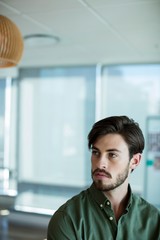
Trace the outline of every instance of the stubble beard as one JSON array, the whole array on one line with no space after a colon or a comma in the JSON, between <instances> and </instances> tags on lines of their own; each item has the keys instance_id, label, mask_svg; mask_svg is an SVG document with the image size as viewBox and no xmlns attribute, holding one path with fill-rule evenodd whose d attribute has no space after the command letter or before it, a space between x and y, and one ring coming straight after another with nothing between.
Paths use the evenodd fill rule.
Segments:
<instances>
[{"instance_id":1,"label":"stubble beard","mask_svg":"<svg viewBox=\"0 0 160 240\"><path fill-rule=\"evenodd\" d=\"M92 171L92 176L93 182L96 188L101 191L110 191L118 187L124 183L128 176L129 172L129 165L127 165L127 166L123 172L118 174L114 183L112 183L108 184L103 182L105 181L99 180L94 180L93 176L93 172Z\"/></svg>"}]
</instances>

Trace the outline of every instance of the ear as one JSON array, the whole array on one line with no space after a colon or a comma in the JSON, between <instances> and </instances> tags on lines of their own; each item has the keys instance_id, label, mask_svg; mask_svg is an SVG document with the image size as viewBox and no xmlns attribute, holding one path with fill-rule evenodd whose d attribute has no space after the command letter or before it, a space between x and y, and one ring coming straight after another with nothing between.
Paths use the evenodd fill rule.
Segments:
<instances>
[{"instance_id":1,"label":"ear","mask_svg":"<svg viewBox=\"0 0 160 240\"><path fill-rule=\"evenodd\" d=\"M140 163L142 156L142 154L138 153L136 155L135 153L130 161L130 168L132 172Z\"/></svg>"}]
</instances>

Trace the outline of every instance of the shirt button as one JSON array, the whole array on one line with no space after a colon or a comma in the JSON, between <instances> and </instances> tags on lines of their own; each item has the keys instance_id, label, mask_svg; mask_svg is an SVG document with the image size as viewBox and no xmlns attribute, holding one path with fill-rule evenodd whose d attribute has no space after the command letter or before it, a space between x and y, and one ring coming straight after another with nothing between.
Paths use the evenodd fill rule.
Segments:
<instances>
[{"instance_id":1,"label":"shirt button","mask_svg":"<svg viewBox=\"0 0 160 240\"><path fill-rule=\"evenodd\" d=\"M110 203L111 202L107 201L107 205L110 205Z\"/></svg>"},{"instance_id":2,"label":"shirt button","mask_svg":"<svg viewBox=\"0 0 160 240\"><path fill-rule=\"evenodd\" d=\"M109 217L109 220L112 221L113 219L113 217Z\"/></svg>"},{"instance_id":3,"label":"shirt button","mask_svg":"<svg viewBox=\"0 0 160 240\"><path fill-rule=\"evenodd\" d=\"M103 204L100 204L100 207L103 208Z\"/></svg>"}]
</instances>

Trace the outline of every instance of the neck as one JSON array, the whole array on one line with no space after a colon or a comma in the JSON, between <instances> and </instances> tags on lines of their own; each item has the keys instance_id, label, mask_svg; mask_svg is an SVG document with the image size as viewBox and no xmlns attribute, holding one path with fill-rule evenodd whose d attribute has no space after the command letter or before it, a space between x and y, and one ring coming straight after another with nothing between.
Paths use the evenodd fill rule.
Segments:
<instances>
[{"instance_id":1,"label":"neck","mask_svg":"<svg viewBox=\"0 0 160 240\"><path fill-rule=\"evenodd\" d=\"M115 189L107 192L104 192L104 193L109 200L110 200L114 213L116 220L118 221L119 219L123 214L126 208L128 201L129 196L128 195L128 183Z\"/></svg>"}]
</instances>

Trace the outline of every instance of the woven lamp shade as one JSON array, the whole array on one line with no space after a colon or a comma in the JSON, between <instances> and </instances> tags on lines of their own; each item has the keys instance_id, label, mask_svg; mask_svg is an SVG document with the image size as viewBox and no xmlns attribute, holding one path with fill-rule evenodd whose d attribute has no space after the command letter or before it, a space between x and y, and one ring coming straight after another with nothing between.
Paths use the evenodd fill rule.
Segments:
<instances>
[{"instance_id":1,"label":"woven lamp shade","mask_svg":"<svg viewBox=\"0 0 160 240\"><path fill-rule=\"evenodd\" d=\"M0 68L2 68L16 66L20 60L22 56L24 45L22 36L18 28L11 20L4 16L0 15Z\"/></svg>"}]
</instances>

